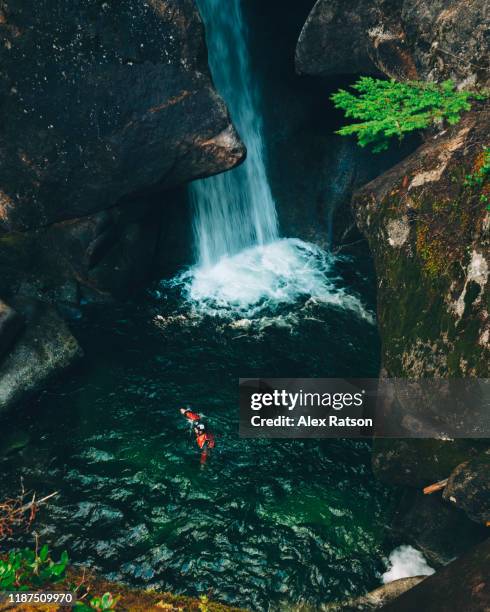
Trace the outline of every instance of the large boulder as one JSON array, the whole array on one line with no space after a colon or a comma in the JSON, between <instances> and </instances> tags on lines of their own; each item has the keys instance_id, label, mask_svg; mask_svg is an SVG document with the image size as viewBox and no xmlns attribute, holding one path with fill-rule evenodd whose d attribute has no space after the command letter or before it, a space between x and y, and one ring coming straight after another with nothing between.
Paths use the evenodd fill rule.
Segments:
<instances>
[{"instance_id":1,"label":"large boulder","mask_svg":"<svg viewBox=\"0 0 490 612\"><path fill-rule=\"evenodd\" d=\"M490 213L482 198L490 187L488 176L483 184L474 184L466 178L477 173L484 163L484 143L490 142L490 105L486 104L465 115L458 125L430 139L407 158L357 192L353 201L358 225L367 237L374 257L378 281L378 318L383 347L383 364L388 377L488 377L490 360L489 274L490 264Z\"/></svg>"},{"instance_id":2,"label":"large boulder","mask_svg":"<svg viewBox=\"0 0 490 612\"><path fill-rule=\"evenodd\" d=\"M0 31L3 42L0 48L0 91L4 120L0 132L0 231L26 230L69 219L78 218L114 206L129 197L167 189L187 181L231 168L243 158L244 150L232 126L225 106L214 90L208 69L203 27L193 0L123 0L102 2L95 0L66 2L62 0L0 0Z\"/></svg>"},{"instance_id":3,"label":"large boulder","mask_svg":"<svg viewBox=\"0 0 490 612\"><path fill-rule=\"evenodd\" d=\"M436 482L446 479L460 463L476 456L488 445L487 441L462 439L454 440L449 439L445 440L431 438L423 439L402 439L376 438L373 443L372 458L373 471L378 478L385 483L411 487L421 489Z\"/></svg>"},{"instance_id":4,"label":"large boulder","mask_svg":"<svg viewBox=\"0 0 490 612\"><path fill-rule=\"evenodd\" d=\"M469 112L457 126L429 139L411 155L357 192L353 201L357 224L368 239L375 263L378 288L378 320L382 343L382 357L385 376L416 379L430 377L458 379L468 377L488 378L490 359L489 275L490 263L490 213L482 198L489 190L489 183L475 184L466 177L477 174L484 161L483 143L490 141L490 108L486 103ZM473 457L483 449L478 441L424 440L387 440L376 442L373 457L375 472L388 482L420 487L447 477L461 463Z\"/></svg>"},{"instance_id":5,"label":"large boulder","mask_svg":"<svg viewBox=\"0 0 490 612\"><path fill-rule=\"evenodd\" d=\"M162 266L162 234L182 234L180 226L189 222L184 211L180 219L174 213L173 189L191 180L227 170L241 161L246 152L232 125L226 107L214 89L208 68L203 25L193 0L122 0L118 1L0 0L0 93L4 120L0 128L0 292L4 295L26 293L43 299L67 293L65 287L70 286L71 297L88 293L92 299L104 300L125 295L130 289L149 280L155 261Z\"/></svg>"},{"instance_id":6,"label":"large boulder","mask_svg":"<svg viewBox=\"0 0 490 612\"><path fill-rule=\"evenodd\" d=\"M147 282L150 277L157 247L164 227L170 232L174 229L172 212L175 207L170 197L147 198L142 202L131 202L76 219L63 221L33 230L0 235L0 291L26 294L43 299L76 302L85 294L90 293L92 299L103 301L114 296L122 297L130 290ZM162 210L162 203L166 204L166 210ZM67 293L67 287L73 288Z\"/></svg>"},{"instance_id":7,"label":"large boulder","mask_svg":"<svg viewBox=\"0 0 490 612\"><path fill-rule=\"evenodd\" d=\"M369 55L368 32L376 20L376 8L373 2L362 0L346 3L341 0L318 0L309 15L300 35L296 50L295 58L297 71L301 74L318 75L345 74L378 71Z\"/></svg>"},{"instance_id":8,"label":"large boulder","mask_svg":"<svg viewBox=\"0 0 490 612\"><path fill-rule=\"evenodd\" d=\"M437 80L452 78L458 82L468 84L487 83L489 79L489 14L486 0L474 0L470 5L464 0L359 0L348 2L338 0L317 0L301 32L296 51L296 65L298 73L314 75L324 75L354 73L380 73L399 79L422 79Z\"/></svg>"},{"instance_id":9,"label":"large boulder","mask_svg":"<svg viewBox=\"0 0 490 612\"><path fill-rule=\"evenodd\" d=\"M481 171L487 160L485 149L490 141L490 104L480 103L455 126L425 135L425 142L408 157L358 191L352 201L357 225L367 238L376 268L378 295L378 320L382 346L382 377L406 379L437 378L453 379L490 377L490 295L489 286L490 248L489 175ZM487 86L490 80L489 59L489 15L487 1L441 0L355 0L349 3L338 0L317 0L304 26L296 50L296 69L301 74L320 75L368 73L402 80L413 79L440 81L451 77L460 87ZM444 440L375 440L372 464L378 476L389 483L419 488L445 478L462 462L470 462L451 476L451 489L458 488L457 504L470 518L481 519L482 500L476 493L476 482L483 496L486 492L481 470L473 471L473 459L489 445L484 442ZM441 521L455 528L463 514L457 515L437 500L418 500L413 523L406 528L415 532L418 524ZM417 544L434 549L428 530L422 527ZM463 405L465 417L479 422L472 405ZM440 559L462 552L449 547ZM464 508L460 488L469 492ZM472 539L463 537L463 547Z\"/></svg>"},{"instance_id":10,"label":"large boulder","mask_svg":"<svg viewBox=\"0 0 490 612\"><path fill-rule=\"evenodd\" d=\"M470 547L484 540L487 535L487 529L470 521L463 511L444 502L439 494L424 495L422 490L414 490L406 489L397 508L391 523L392 531L398 541L409 543L422 552L432 567L440 567L450 562L462 554ZM458 537L453 537L456 532Z\"/></svg>"},{"instance_id":11,"label":"large boulder","mask_svg":"<svg viewBox=\"0 0 490 612\"><path fill-rule=\"evenodd\" d=\"M443 493L443 498L458 508L462 509L473 521L484 524L490 523L490 450L477 457L463 463L456 467L449 477L448 482Z\"/></svg>"},{"instance_id":12,"label":"large boulder","mask_svg":"<svg viewBox=\"0 0 490 612\"><path fill-rule=\"evenodd\" d=\"M21 312L26 322L25 328L17 338L13 347L8 354L0 363L0 414L11 408L15 404L43 388L48 381L55 375L66 369L82 355L81 349L65 323L59 316L54 308L44 303L32 301L18 300L15 305L17 310Z\"/></svg>"}]
</instances>

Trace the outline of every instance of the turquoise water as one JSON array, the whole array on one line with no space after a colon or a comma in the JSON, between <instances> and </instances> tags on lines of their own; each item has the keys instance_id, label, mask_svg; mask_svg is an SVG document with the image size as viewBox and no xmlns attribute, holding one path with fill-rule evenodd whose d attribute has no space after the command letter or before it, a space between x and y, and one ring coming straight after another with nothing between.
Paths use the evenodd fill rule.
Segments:
<instances>
[{"instance_id":1,"label":"turquoise water","mask_svg":"<svg viewBox=\"0 0 490 612\"><path fill-rule=\"evenodd\" d=\"M304 297L247 321L226 315L211 317L195 311L176 290L162 285L136 303L118 307L85 307L72 326L87 354L81 365L24 408L23 431L31 440L24 449L0 460L0 495L17 490L21 474L27 486L42 494L60 490L58 499L39 515L36 528L42 540L59 549L66 548L73 560L90 565L110 577L130 584L193 594L209 593L212 597L256 610L285 609L288 604L306 601L314 605L358 593L377 585L384 569L385 531L394 496L373 479L369 467L369 449L367 443L344 440L240 440L238 436L238 376L319 376L374 376L379 364L377 335L374 326L350 309ZM178 408L186 403L203 413L216 435L217 447L202 468L199 453ZM19 430L13 422L4 424L7 431ZM338 275L349 275L348 264Z\"/></svg>"}]
</instances>

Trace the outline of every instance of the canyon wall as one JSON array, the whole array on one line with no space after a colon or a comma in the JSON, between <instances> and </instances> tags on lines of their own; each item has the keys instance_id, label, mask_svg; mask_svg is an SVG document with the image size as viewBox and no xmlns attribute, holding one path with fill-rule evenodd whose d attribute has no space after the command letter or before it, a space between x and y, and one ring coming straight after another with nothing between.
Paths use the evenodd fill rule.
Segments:
<instances>
[{"instance_id":1,"label":"canyon wall","mask_svg":"<svg viewBox=\"0 0 490 612\"><path fill-rule=\"evenodd\" d=\"M12 327L13 315L0 320L0 346L5 345L0 363L0 411L22 396L22 389L38 388L49 372L26 385L21 378L9 376L16 362L10 353L17 348L27 360L36 346L26 340L36 300L77 304L82 300L110 300L149 280L154 263L164 266L167 255L172 259L173 242L161 245L181 230L173 225L180 214L177 188L190 180L228 170L243 159L246 151L232 125L225 105L214 89L209 72L203 25L193 0L122 0L118 2L43 0L0 0L0 92L2 120L0 128L0 297L9 300L16 296L23 298L14 309L27 325ZM47 337L50 326L36 325L36 345L46 347L51 358L55 349ZM65 354L68 363L80 353L76 349ZM48 358L53 371L58 360ZM73 346L74 339L57 347Z\"/></svg>"},{"instance_id":2,"label":"canyon wall","mask_svg":"<svg viewBox=\"0 0 490 612\"><path fill-rule=\"evenodd\" d=\"M425 135L423 144L404 160L356 192L351 206L358 226L368 241L376 268L378 295L378 320L382 346L382 376L412 378L489 377L490 351L489 287L490 243L489 180L473 181L486 162L485 148L490 145L490 103L481 101L453 127L442 126ZM339 74L368 74L405 80L414 79L438 81L450 78L461 88L488 86L489 80L489 13L487 2L408 0L361 0L348 4L335 0L318 0L305 23L296 50L297 72L322 77ZM490 481L488 440L376 440L373 452L373 467L378 476L386 482L411 487L398 514L396 527L405 535L412 533L412 542L424 551L434 564L444 564L487 535L483 526L490 518ZM421 495L422 486L450 477L443 496L430 497ZM456 547L450 534L457 531L462 535Z\"/></svg>"}]
</instances>

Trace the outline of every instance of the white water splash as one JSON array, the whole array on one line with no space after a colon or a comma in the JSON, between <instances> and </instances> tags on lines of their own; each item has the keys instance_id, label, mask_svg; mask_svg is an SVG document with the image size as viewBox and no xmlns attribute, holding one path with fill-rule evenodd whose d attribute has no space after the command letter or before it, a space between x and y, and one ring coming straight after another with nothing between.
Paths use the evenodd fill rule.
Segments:
<instances>
[{"instance_id":1,"label":"white water splash","mask_svg":"<svg viewBox=\"0 0 490 612\"><path fill-rule=\"evenodd\" d=\"M239 320L245 328L247 321L266 314L273 315L279 307L284 305L316 303L326 304L350 311L369 322L374 324L374 316L357 297L338 285L338 280L333 273L335 257L313 244L290 238L277 240L266 245L251 247L231 256L222 257L215 265L206 267L196 266L165 283L181 287L184 297L196 313L222 316Z\"/></svg>"},{"instance_id":2,"label":"white water splash","mask_svg":"<svg viewBox=\"0 0 490 612\"><path fill-rule=\"evenodd\" d=\"M389 557L388 570L382 576L382 580L384 584L391 582L398 579L422 575L431 575L436 571L429 566L421 552L408 545L402 545L392 551Z\"/></svg>"}]
</instances>

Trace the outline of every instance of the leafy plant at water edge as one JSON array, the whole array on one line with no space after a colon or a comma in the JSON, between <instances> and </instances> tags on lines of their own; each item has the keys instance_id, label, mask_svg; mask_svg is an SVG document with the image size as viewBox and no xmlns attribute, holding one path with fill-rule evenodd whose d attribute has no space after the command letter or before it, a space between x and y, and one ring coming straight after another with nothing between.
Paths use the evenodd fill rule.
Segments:
<instances>
[{"instance_id":1,"label":"leafy plant at water edge","mask_svg":"<svg viewBox=\"0 0 490 612\"><path fill-rule=\"evenodd\" d=\"M373 152L379 152L387 149L392 138L396 137L400 141L408 133L424 129L442 122L446 122L451 125L458 123L462 112L470 110L471 106L470 100L484 100L488 94L468 91L457 91L453 82L449 80L439 84L414 81L400 82L393 80L382 80L369 77L361 77L352 87L354 93L341 89L331 96L336 108L342 109L346 116L361 121L342 127L337 133L343 135L356 135L359 146L373 145Z\"/></svg>"},{"instance_id":2,"label":"leafy plant at water edge","mask_svg":"<svg viewBox=\"0 0 490 612\"><path fill-rule=\"evenodd\" d=\"M39 552L28 549L24 549L10 552L6 560L0 560L0 591L18 591L27 590L33 587L39 587L49 584L58 582L64 579L66 569L69 559L66 551L63 552L59 561L55 562L49 554L48 546L44 545Z\"/></svg>"},{"instance_id":3,"label":"leafy plant at water edge","mask_svg":"<svg viewBox=\"0 0 490 612\"><path fill-rule=\"evenodd\" d=\"M75 610L82 612L88 611L93 612L94 610L97 612L107 612L115 609L120 596L113 597L111 593L107 592L100 597L97 596L90 599L88 603L78 601L75 606Z\"/></svg>"}]
</instances>

